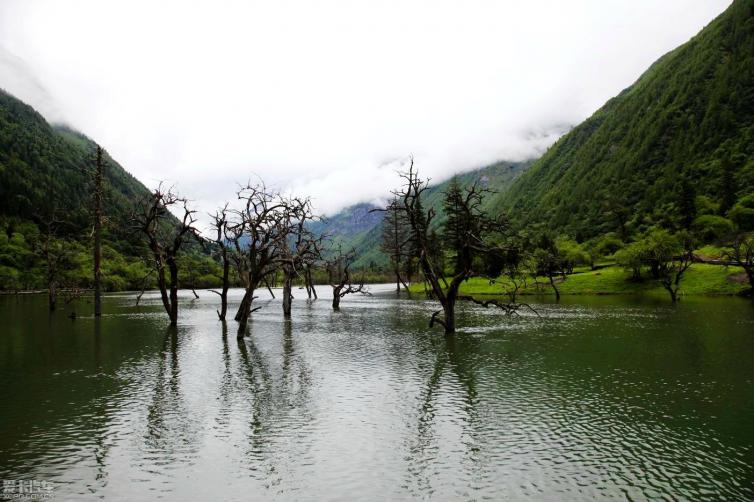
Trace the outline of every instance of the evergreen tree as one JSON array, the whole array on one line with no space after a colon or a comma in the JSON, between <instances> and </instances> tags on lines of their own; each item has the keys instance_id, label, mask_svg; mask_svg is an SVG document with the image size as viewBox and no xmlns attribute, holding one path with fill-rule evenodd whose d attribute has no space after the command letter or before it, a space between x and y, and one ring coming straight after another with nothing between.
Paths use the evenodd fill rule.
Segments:
<instances>
[{"instance_id":1,"label":"evergreen tree","mask_svg":"<svg viewBox=\"0 0 754 502\"><path fill-rule=\"evenodd\" d=\"M724 155L721 161L721 201L720 210L723 215L732 208L736 201L736 189L734 164L729 153Z\"/></svg>"},{"instance_id":2,"label":"evergreen tree","mask_svg":"<svg viewBox=\"0 0 754 502\"><path fill-rule=\"evenodd\" d=\"M402 285L408 293L408 287L406 283L406 279L403 275L404 271L408 277L410 269L410 264L406 265L406 263L411 261L411 254L410 233L405 220L405 215L401 209L398 199L395 197L385 210L385 215L382 225L382 240L380 248L389 258L395 276L396 284L396 289L399 293Z\"/></svg>"},{"instance_id":3,"label":"evergreen tree","mask_svg":"<svg viewBox=\"0 0 754 502\"><path fill-rule=\"evenodd\" d=\"M453 255L453 269L454 273L461 269L463 257L460 252L464 247L464 243L467 238L468 224L468 218L463 209L464 205L463 194L455 176L451 181L444 198L443 204L443 208L446 219L443 225L442 237L445 243Z\"/></svg>"},{"instance_id":4,"label":"evergreen tree","mask_svg":"<svg viewBox=\"0 0 754 502\"><path fill-rule=\"evenodd\" d=\"M696 217L697 210L695 202L695 192L687 176L685 176L680 180L678 205L679 211L680 221L683 228L690 229L693 222Z\"/></svg>"}]
</instances>

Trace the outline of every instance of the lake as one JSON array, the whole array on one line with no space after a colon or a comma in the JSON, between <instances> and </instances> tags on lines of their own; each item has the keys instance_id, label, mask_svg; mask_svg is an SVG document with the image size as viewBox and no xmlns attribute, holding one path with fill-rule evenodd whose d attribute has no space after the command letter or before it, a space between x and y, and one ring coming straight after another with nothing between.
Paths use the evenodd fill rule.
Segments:
<instances>
[{"instance_id":1,"label":"lake","mask_svg":"<svg viewBox=\"0 0 754 502\"><path fill-rule=\"evenodd\" d=\"M685 298L676 307L663 300L610 297L566 297L558 304L537 300L537 313L510 318L475 305L459 306L459 331L453 338L426 327L435 302L397 298L389 286L372 286L373 296L346 296L338 313L331 310L324 286L318 289L323 299L310 302L296 289L291 322L283 321L280 302L261 292L246 339L236 340L236 322L220 323L215 313L219 297L207 291L182 293L179 327L171 329L156 295L147 295L136 308L133 294L107 295L101 321L89 316L91 305L78 301L79 318L70 320L63 309L49 316L43 296L0 296L0 386L0 479L49 481L58 500L406 500L410 499L457 500L628 498L754 499L754 303L739 298ZM230 301L237 305L242 291L233 290Z\"/></svg>"}]
</instances>

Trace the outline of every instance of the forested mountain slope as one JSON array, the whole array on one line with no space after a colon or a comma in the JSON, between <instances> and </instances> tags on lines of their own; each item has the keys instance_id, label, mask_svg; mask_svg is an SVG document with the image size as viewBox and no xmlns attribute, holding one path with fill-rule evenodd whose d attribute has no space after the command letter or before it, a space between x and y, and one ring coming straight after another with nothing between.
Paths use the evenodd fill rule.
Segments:
<instances>
[{"instance_id":1,"label":"forested mountain slope","mask_svg":"<svg viewBox=\"0 0 754 502\"><path fill-rule=\"evenodd\" d=\"M537 222L560 233L568 233L580 240L613 231L640 232L654 225L677 228L694 215L684 214L697 209L684 202L701 195L719 215L725 216L732 205L754 190L754 0L736 0L729 8L687 43L660 58L636 82L559 140L508 191L497 197L498 208L510 210L521 226Z\"/></svg>"},{"instance_id":2,"label":"forested mountain slope","mask_svg":"<svg viewBox=\"0 0 754 502\"><path fill-rule=\"evenodd\" d=\"M91 224L89 213L96 144L81 134L65 127L51 125L31 107L0 90L0 214L7 224L15 219L31 221L36 224L44 224L52 218L61 221L62 233L69 235L82 231ZM113 160L105 155L105 213L110 221L106 228L113 245L125 252L132 252L128 220L135 202L149 193L145 187Z\"/></svg>"},{"instance_id":3,"label":"forested mountain slope","mask_svg":"<svg viewBox=\"0 0 754 502\"><path fill-rule=\"evenodd\" d=\"M96 144L85 136L66 127L50 125L35 109L0 90L0 290L34 289L47 287L48 266L44 246L56 249L55 260L58 264L60 287L89 287L92 282L92 224L91 207ZM108 290L135 289L153 283L154 278L143 258L146 254L141 236L133 231L131 221L134 208L150 191L105 154L104 171L103 285ZM206 286L217 281L214 261L192 252L181 259L191 261L190 276L183 282Z\"/></svg>"},{"instance_id":4,"label":"forested mountain slope","mask_svg":"<svg viewBox=\"0 0 754 502\"><path fill-rule=\"evenodd\" d=\"M383 212L368 212L378 205L358 204L345 209L333 216L325 219L325 223L317 226L316 230L332 236L334 241L341 243L344 249L354 248L357 258L355 268L385 268L388 263L387 256L380 251ZM495 197L506 192L513 182L531 163L530 161L518 162L501 161L485 167L468 172L457 174L455 178L461 187L466 187L476 182L492 191L485 199L485 210L492 213L497 212ZM424 194L424 203L427 208L432 208L438 213L433 225L438 226L444 221L442 205L445 191L451 180L445 180L436 184L431 182L430 186ZM401 183L396 176L396 187Z\"/></svg>"}]
</instances>

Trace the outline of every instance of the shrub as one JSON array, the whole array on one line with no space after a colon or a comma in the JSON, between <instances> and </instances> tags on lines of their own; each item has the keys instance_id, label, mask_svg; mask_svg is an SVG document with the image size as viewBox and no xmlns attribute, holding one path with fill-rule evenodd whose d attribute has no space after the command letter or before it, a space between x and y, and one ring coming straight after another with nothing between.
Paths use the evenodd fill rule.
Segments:
<instances>
[{"instance_id":1,"label":"shrub","mask_svg":"<svg viewBox=\"0 0 754 502\"><path fill-rule=\"evenodd\" d=\"M735 228L734 223L730 220L724 217L708 214L695 218L692 225L692 229L695 235L704 242L709 242L718 240L733 233Z\"/></svg>"},{"instance_id":2,"label":"shrub","mask_svg":"<svg viewBox=\"0 0 754 502\"><path fill-rule=\"evenodd\" d=\"M644 242L640 241L629 244L615 253L615 259L617 264L632 272L633 279L640 279L642 266L644 265L647 254L647 250Z\"/></svg>"},{"instance_id":3,"label":"shrub","mask_svg":"<svg viewBox=\"0 0 754 502\"><path fill-rule=\"evenodd\" d=\"M708 197L700 195L695 198L695 204L697 211L698 215L712 215L717 214L720 209L720 204L714 202Z\"/></svg>"},{"instance_id":4,"label":"shrub","mask_svg":"<svg viewBox=\"0 0 754 502\"><path fill-rule=\"evenodd\" d=\"M728 216L738 225L740 229L745 231L754 230L754 192L740 199L729 212Z\"/></svg>"}]
</instances>

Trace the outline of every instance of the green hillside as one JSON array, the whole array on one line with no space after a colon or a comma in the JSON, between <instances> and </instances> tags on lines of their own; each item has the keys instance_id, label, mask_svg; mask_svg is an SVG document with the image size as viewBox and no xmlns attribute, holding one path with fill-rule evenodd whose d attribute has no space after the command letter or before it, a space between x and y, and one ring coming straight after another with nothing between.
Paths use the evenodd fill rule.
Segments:
<instances>
[{"instance_id":1,"label":"green hillside","mask_svg":"<svg viewBox=\"0 0 754 502\"><path fill-rule=\"evenodd\" d=\"M54 241L65 261L62 286L90 286L92 273L90 234L91 230L90 204L96 144L85 136L64 126L53 126L31 107L0 90L0 290L45 288L45 265L39 251L50 221L55 221ZM104 208L106 220L103 232L103 279L106 288L112 290L141 287L147 269L140 257L145 255L140 236L131 231L130 217L135 203L148 193L148 189L109 157L105 155ZM198 258L193 272L198 276L209 274L209 263Z\"/></svg>"},{"instance_id":2,"label":"green hillside","mask_svg":"<svg viewBox=\"0 0 754 502\"><path fill-rule=\"evenodd\" d=\"M662 57L641 76L636 83L608 102L591 117L563 137L521 177L511 190L497 197L498 207L509 209L522 226L536 222L582 240L612 231L627 233L641 232L655 224L676 230L703 213L734 217L747 211L728 212L738 200L747 207L754 202L741 199L754 191L754 0L737 0L727 10L687 43Z\"/></svg>"},{"instance_id":3,"label":"green hillside","mask_svg":"<svg viewBox=\"0 0 754 502\"><path fill-rule=\"evenodd\" d=\"M6 93L0 90L0 213L6 221L14 219L25 220L38 224L47 220L53 215L64 222L67 234L81 231L90 224L89 209L91 182L96 144L81 134L63 126L52 126L32 108ZM127 219L136 200L148 193L147 189L108 156L105 171L106 181L105 211L112 223L107 226L112 242L124 251L130 251L131 241L122 238L129 236Z\"/></svg>"}]
</instances>

